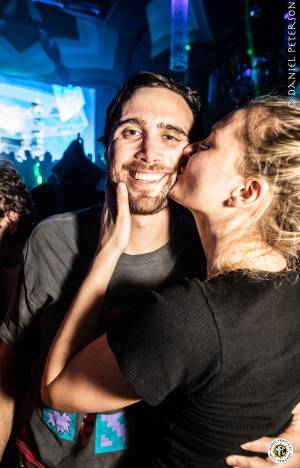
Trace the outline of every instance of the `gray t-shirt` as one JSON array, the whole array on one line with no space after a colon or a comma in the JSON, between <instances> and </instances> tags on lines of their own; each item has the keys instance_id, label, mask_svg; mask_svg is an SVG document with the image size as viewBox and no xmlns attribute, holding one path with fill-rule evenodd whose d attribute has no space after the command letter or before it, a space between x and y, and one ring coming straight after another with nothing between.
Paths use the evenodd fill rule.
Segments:
<instances>
[{"instance_id":1,"label":"gray t-shirt","mask_svg":"<svg viewBox=\"0 0 300 468\"><path fill-rule=\"evenodd\" d=\"M41 461L48 467L90 467L113 468L126 466L128 444L133 445L130 439L130 424L136 409L120 410L96 415L91 434L86 440L86 446L82 447L82 440L79 436L83 415L56 411L50 408L45 408L39 398L39 391L42 368L50 345L60 323L88 270L98 242L100 215L100 207L94 207L80 212L68 213L50 218L39 224L32 234L25 249L24 276L21 283L18 307L11 310L0 329L0 338L5 342L17 342L28 365L27 376L33 361L35 361L34 371L30 376L29 391L21 412L20 423L21 429L25 427L20 438L25 441L37 459ZM176 282L178 278L187 275L192 277L200 266L195 257L199 241L188 226L184 222L176 229L169 242L158 250L140 255L122 254L113 275L104 301L99 328L99 333L109 330L141 297L145 291Z\"/></svg>"}]
</instances>

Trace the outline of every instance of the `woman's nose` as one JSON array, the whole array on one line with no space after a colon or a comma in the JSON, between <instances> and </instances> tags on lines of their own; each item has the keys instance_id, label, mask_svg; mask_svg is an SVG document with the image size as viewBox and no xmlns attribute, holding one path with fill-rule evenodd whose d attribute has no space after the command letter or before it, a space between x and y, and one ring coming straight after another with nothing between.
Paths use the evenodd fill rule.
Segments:
<instances>
[{"instance_id":1,"label":"woman's nose","mask_svg":"<svg viewBox=\"0 0 300 468\"><path fill-rule=\"evenodd\" d=\"M194 144L190 144L184 148L183 153L183 154L185 157L189 157L193 155L192 154L196 152L196 143L192 143Z\"/></svg>"}]
</instances>

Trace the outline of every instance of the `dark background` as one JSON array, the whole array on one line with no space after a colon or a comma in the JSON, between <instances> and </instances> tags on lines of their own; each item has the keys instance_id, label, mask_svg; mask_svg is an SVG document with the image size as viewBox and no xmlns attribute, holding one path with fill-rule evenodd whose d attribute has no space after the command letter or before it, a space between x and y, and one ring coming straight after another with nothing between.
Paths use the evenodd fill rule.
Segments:
<instances>
[{"instance_id":1,"label":"dark background","mask_svg":"<svg viewBox=\"0 0 300 468\"><path fill-rule=\"evenodd\" d=\"M129 75L141 70L155 71L170 75L199 90L202 95L206 132L214 121L254 96L268 92L287 94L287 29L288 21L284 17L288 10L288 0L190 0L188 42L190 46L188 70L183 74L170 71L170 0L34 0L0 0L0 71L6 77L20 77L46 83L69 84L96 88L96 135L101 137L106 107L120 86ZM300 47L299 2L295 2L298 19L297 32L297 52ZM256 61L257 84L255 89L253 78L253 65L251 58ZM103 153L103 148L97 143L96 152ZM251 39L253 56L248 54ZM297 79L299 93L299 68L298 64Z\"/></svg>"}]
</instances>

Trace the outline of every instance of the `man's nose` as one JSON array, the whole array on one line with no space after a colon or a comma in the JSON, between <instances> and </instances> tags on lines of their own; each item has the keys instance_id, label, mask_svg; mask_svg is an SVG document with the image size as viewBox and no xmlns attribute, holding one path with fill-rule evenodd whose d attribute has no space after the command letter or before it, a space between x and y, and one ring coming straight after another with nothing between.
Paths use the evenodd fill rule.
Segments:
<instances>
[{"instance_id":1,"label":"man's nose","mask_svg":"<svg viewBox=\"0 0 300 468\"><path fill-rule=\"evenodd\" d=\"M150 138L144 138L140 149L137 155L138 158L148 163L152 163L161 160L161 153L160 151L158 142Z\"/></svg>"}]
</instances>

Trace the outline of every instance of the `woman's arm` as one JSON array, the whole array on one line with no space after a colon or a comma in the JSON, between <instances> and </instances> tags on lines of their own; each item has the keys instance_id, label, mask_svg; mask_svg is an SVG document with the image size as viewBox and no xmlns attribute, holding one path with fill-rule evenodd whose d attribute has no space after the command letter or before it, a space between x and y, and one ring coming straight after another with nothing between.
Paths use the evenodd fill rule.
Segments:
<instances>
[{"instance_id":1,"label":"woman's arm","mask_svg":"<svg viewBox=\"0 0 300 468\"><path fill-rule=\"evenodd\" d=\"M43 376L41 390L42 399L50 406L67 410L75 397L83 400L85 411L88 411L86 396L94 402L98 401L99 405L90 411L101 411L100 402L102 397L105 402L110 394L112 398L110 404L116 408L122 406L118 386L125 391L125 402L131 393L137 399L130 386L121 375L113 354L110 350L105 337L97 339L85 350L80 353L91 341L95 339L101 306L107 287L120 256L128 244L131 223L128 205L128 194L125 184L119 184L117 190L117 215L115 224L107 210L104 215L98 249L88 274L81 286L54 340L48 355ZM94 389L94 393L80 393L79 389L85 390Z\"/></svg>"},{"instance_id":2,"label":"woman's arm","mask_svg":"<svg viewBox=\"0 0 300 468\"><path fill-rule=\"evenodd\" d=\"M56 379L52 381L49 385L42 385L42 396L45 403L50 407L70 412L74 411L83 413L90 412L103 412L125 407L134 403L140 400L130 385L123 376L120 370L116 359L108 344L106 333L83 348L66 366Z\"/></svg>"}]
</instances>

